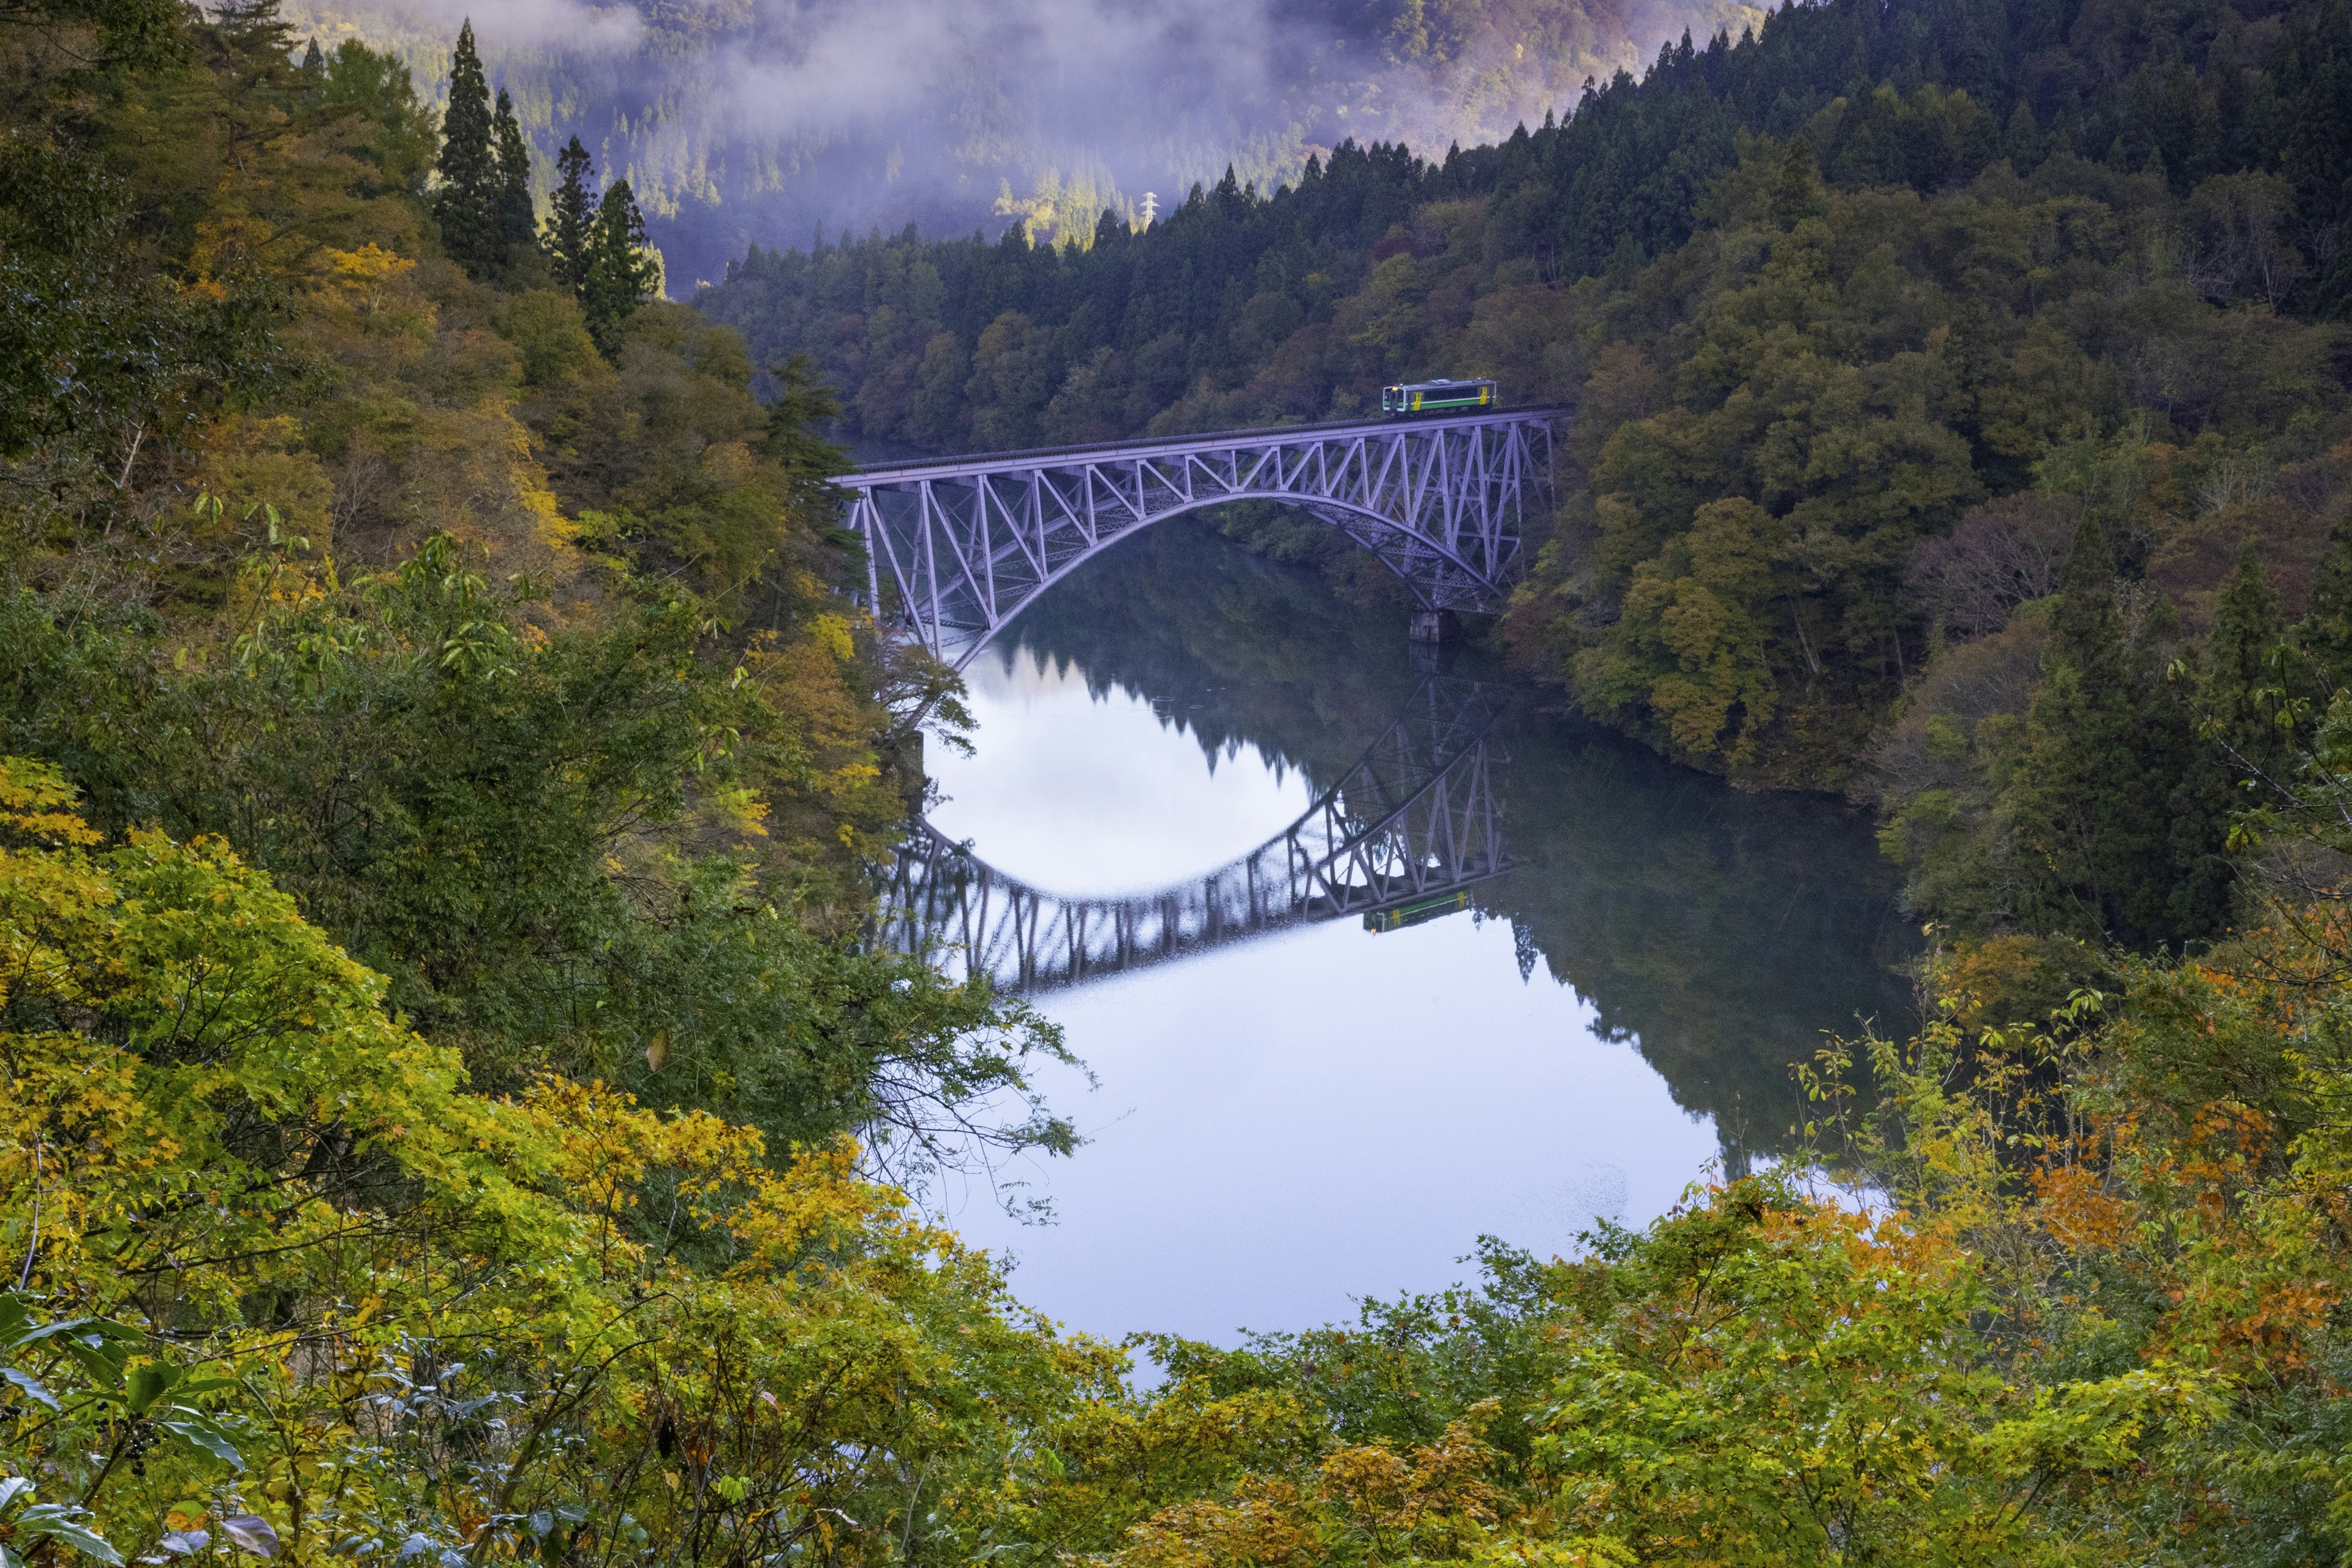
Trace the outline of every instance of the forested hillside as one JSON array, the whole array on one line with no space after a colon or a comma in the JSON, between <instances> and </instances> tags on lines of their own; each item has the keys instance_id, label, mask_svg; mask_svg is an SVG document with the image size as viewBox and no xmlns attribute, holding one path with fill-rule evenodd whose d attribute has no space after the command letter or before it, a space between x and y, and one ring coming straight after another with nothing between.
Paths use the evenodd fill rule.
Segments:
<instances>
[{"instance_id":1,"label":"forested hillside","mask_svg":"<svg viewBox=\"0 0 2352 1568\"><path fill-rule=\"evenodd\" d=\"M756 244L805 243L811 235L916 225L933 235L1020 226L1034 240L1089 242L1101 210L1138 225L1232 163L1267 190L1348 136L1438 147L1500 139L1683 31L1754 23L1763 12L1741 0L1184 0L1148 11L1106 0L996 0L978 7L926 0L697 5L542 3L479 11L486 63L542 161L577 135L601 167L632 182L680 298ZM465 8L454 0L335 0L289 5L288 20L330 49L347 37L388 49L407 64L429 97L446 76L450 42Z\"/></svg>"},{"instance_id":2,"label":"forested hillside","mask_svg":"<svg viewBox=\"0 0 2352 1568\"><path fill-rule=\"evenodd\" d=\"M1752 776L1827 768L1927 658L1889 748L1916 752L1893 836L1938 875L2085 856L2079 900L2007 906L2042 932L1937 941L1914 1039L1830 1042L1800 1080L1818 1162L1706 1184L1642 1233L1602 1226L1570 1261L1485 1247L1480 1289L1367 1307L1361 1322L1219 1347L1067 1336L891 1184L941 1159L1071 1142L1024 1076L1060 1042L1026 1009L861 944L866 860L905 819L904 723L943 679L879 647L835 585L856 575L827 509L824 391L726 326L655 299L626 183L537 169L462 32L437 123L399 61L348 40L310 60L268 1L30 0L0 10L0 1564L475 1563L1597 1568L1656 1563L2327 1565L2352 1556L2352 1061L2340 877L2352 840L2352 697L2331 694L2352 560L2314 523L2339 505L2332 195L2295 148L2340 171L2341 10L2182 14L2178 72L2082 19L2025 81L2082 59L2081 135L2137 79L2183 82L2178 149L1988 160L1927 192L1835 174L1863 133L1929 155L1925 126L1976 123L1941 88L1787 111L1811 142L1737 139L1686 232L1597 242L1604 271L1480 248L1500 206L1404 160L1349 153L1293 197L1204 196L1170 232L1230 245L1310 199L1339 203L1327 313L1266 334L1360 370L1516 319L1492 352L1546 359L1585 408L1576 495L1516 621L1522 656L1574 681L1622 680L1624 724ZM1046 421L1073 355L1150 393L1098 319L1035 304L1095 263L1051 253L874 247L747 268L833 269L832 364L864 340L855 268L902 257L922 353L991 366L972 420ZM2258 765L2270 782L2231 816L2242 925L2187 961L2065 936L2116 860L2145 872L2153 801L2205 857L2203 778ZM1790 85L1857 75L1843 10L1802 15ZM1209 417L1274 395L1219 370L1118 419ZM1748 693L1711 734L1671 726L1720 668ZM2294 156L2242 168L2205 127L2256 124ZM948 292L952 258L1030 295ZM562 198L534 231L516 195L551 173ZM1177 266L1162 280L1218 323L1216 289ZM1177 240L1108 238L1138 276ZM1272 244L1219 276L1266 289ZM1669 66L1692 91L1735 50ZM2068 119L2006 115L2054 142ZM1167 1373L1138 1393L1131 1348Z\"/></svg>"},{"instance_id":3,"label":"forested hillside","mask_svg":"<svg viewBox=\"0 0 2352 1568\"><path fill-rule=\"evenodd\" d=\"M1505 630L1520 663L1670 756L1759 784L1885 793L1920 906L1979 930L2030 926L2161 943L2213 933L2230 914L2223 846L2238 774L2199 728L2239 711L2282 626L2306 612L2346 495L2343 313L2351 307L2352 15L2335 0L2115 7L2073 0L1942 0L1784 8L1752 39L1681 45L1589 94L1570 121L1430 163L1396 145L1343 146L1271 197L1225 179L1139 237L1108 223L1091 250L877 237L801 252L755 250L700 302L767 354L810 352L845 393L852 433L937 447L1002 447L1365 412L1386 379L1491 374L1517 401L1572 404L1564 499ZM2250 652L2205 647L2247 542L2258 541L2263 581L2242 595ZM2058 588L2080 522L2082 593L2116 596L2103 619L2010 612ZM2046 662L2098 665L2097 719L2038 696ZM2315 631L2298 690L2325 697L2337 674ZM2049 769L2066 802L2028 798Z\"/></svg>"},{"instance_id":4,"label":"forested hillside","mask_svg":"<svg viewBox=\"0 0 2352 1568\"><path fill-rule=\"evenodd\" d=\"M224 835L338 943L387 977L392 1005L465 1058L480 1087L520 1087L557 1065L670 1100L713 1100L779 1138L822 1138L868 1121L886 1059L920 1098L959 1030L1002 1022L1025 1049L1028 1023L934 984L928 969L859 957L840 940L862 914L864 864L896 834L912 782L895 774L894 684L924 677L877 663L828 586L843 566L828 501L805 476L831 460L796 405L755 403L740 340L631 283L626 187L604 194L574 287L503 198L511 183L478 72L469 152L454 110L444 144L399 66L352 43L306 67L264 0L184 27L174 7L138 10L100 36L135 63L89 65L72 28L11 33L12 101L29 109L5 144L6 397L0 748L65 767L106 832L147 824L185 841Z\"/></svg>"}]
</instances>

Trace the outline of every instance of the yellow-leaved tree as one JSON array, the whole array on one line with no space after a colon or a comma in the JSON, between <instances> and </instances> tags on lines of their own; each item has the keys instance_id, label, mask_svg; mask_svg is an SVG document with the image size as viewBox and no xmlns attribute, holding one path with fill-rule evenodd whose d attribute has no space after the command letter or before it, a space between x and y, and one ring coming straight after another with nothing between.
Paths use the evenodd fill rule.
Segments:
<instances>
[{"instance_id":1,"label":"yellow-leaved tree","mask_svg":"<svg viewBox=\"0 0 2352 1568\"><path fill-rule=\"evenodd\" d=\"M1118 1387L1115 1352L1057 1337L1007 1300L994 1265L906 1215L898 1194L858 1179L847 1143L772 1160L757 1132L701 1113L654 1114L600 1085L549 1079L514 1099L469 1093L457 1058L385 1015L382 981L307 925L288 898L217 839L182 844L148 831L106 845L74 813L71 789L45 764L0 760L0 1376L5 1376L0 1549L13 1562L174 1558L233 1549L288 1563L362 1560L642 1562L895 1559L945 1530L940 1499L1020 1443L1025 1424Z\"/></svg>"}]
</instances>

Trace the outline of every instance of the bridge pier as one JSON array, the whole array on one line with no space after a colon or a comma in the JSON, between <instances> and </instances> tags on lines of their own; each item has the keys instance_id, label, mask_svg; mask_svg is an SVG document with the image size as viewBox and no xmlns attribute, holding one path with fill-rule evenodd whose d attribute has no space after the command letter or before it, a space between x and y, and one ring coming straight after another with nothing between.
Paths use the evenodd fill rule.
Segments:
<instances>
[{"instance_id":1,"label":"bridge pier","mask_svg":"<svg viewBox=\"0 0 2352 1568\"><path fill-rule=\"evenodd\" d=\"M1438 609L1413 612L1409 626L1409 638L1415 644L1433 646L1451 644L1459 639L1461 629L1460 618L1453 610Z\"/></svg>"}]
</instances>

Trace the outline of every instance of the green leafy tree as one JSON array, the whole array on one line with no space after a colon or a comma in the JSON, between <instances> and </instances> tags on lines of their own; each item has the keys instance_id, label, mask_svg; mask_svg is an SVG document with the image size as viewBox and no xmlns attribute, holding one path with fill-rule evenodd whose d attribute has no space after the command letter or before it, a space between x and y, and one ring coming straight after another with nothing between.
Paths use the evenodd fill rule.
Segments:
<instances>
[{"instance_id":1,"label":"green leafy tree","mask_svg":"<svg viewBox=\"0 0 2352 1568\"><path fill-rule=\"evenodd\" d=\"M48 136L0 133L0 292L9 303L0 313L0 513L24 502L31 516L56 517L55 508L118 495L143 454L166 450L190 437L199 418L224 396L257 393L282 364L282 356L268 337L271 286L250 267L221 267L205 290L176 287L137 238L142 216L134 190L94 155Z\"/></svg>"},{"instance_id":2,"label":"green leafy tree","mask_svg":"<svg viewBox=\"0 0 2352 1568\"><path fill-rule=\"evenodd\" d=\"M1027 1443L1018 1427L1064 1404L1078 1381L1109 1393L1118 1361L1007 1309L998 1268L904 1214L903 1197L856 1177L845 1142L794 1151L705 1114L663 1115L604 1088L543 1079L515 1098L472 1089L453 1050L420 1038L384 1009L383 985L217 837L184 844L150 830L107 846L74 815L72 788L42 764L0 756L0 950L11 982L0 1002L0 1233L11 1237L11 1290L0 1293L0 1433L16 1475L0 1476L0 1563L14 1568L235 1551L294 1564L436 1544L436 1560L574 1561L612 1545L616 1559L687 1564L784 1556L838 1520L887 1519L923 1562L952 1559L943 1501ZM908 1458L922 1471L924 1536L901 1521ZM498 1464L447 1461L480 1454L504 1431Z\"/></svg>"},{"instance_id":3,"label":"green leafy tree","mask_svg":"<svg viewBox=\"0 0 2352 1568\"><path fill-rule=\"evenodd\" d=\"M446 254L478 279L494 273L503 261L502 178L489 94L468 19L462 26L454 52L442 143L436 166L441 183L432 203Z\"/></svg>"},{"instance_id":4,"label":"green leafy tree","mask_svg":"<svg viewBox=\"0 0 2352 1568\"><path fill-rule=\"evenodd\" d=\"M391 54L373 50L359 41L347 39L339 45L328 63L320 101L322 111L363 129L366 139L360 154L373 170L362 189L399 194L404 200L423 196L438 146L431 110L417 100L408 68Z\"/></svg>"},{"instance_id":5,"label":"green leafy tree","mask_svg":"<svg viewBox=\"0 0 2352 1568\"><path fill-rule=\"evenodd\" d=\"M1024 1108L1009 1142L1066 1149L1072 1134L1020 1089L1027 1060L1061 1052L1051 1026L981 987L950 985L919 960L851 952L779 915L739 857L659 857L619 876L645 835L666 835L794 763L805 745L728 658L698 657L708 609L689 598L646 598L603 626L534 637L529 600L492 587L447 536L436 536L398 571L259 617L223 664L142 689L142 641L122 625L60 626L32 595L6 600L0 625L19 662L5 691L48 708L9 715L14 732L75 761L113 820L160 819L184 839L217 835L241 844L336 942L387 976L392 1003L432 1038L462 1044L477 1085L515 1087L558 1065L668 1103L700 1103L712 1091L784 1147L860 1127L935 1163L952 1154L948 1128L1009 1089ZM104 734L142 735L135 760Z\"/></svg>"}]
</instances>

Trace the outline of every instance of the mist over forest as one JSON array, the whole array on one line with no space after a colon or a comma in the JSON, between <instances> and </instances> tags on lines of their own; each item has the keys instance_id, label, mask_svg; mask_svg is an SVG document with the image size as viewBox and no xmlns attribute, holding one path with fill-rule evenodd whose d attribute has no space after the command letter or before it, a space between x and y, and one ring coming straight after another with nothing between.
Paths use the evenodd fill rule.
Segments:
<instances>
[{"instance_id":1,"label":"mist over forest","mask_svg":"<svg viewBox=\"0 0 2352 1568\"><path fill-rule=\"evenodd\" d=\"M926 0L410 1L409 11L285 15L277 0L0 0L0 1568L2347 1568L2352 1527L2352 0L1819 0L1745 23L1653 0L1004 0L973 17ZM1368 414L1391 381L1445 370L1559 412L1553 505L1526 508L1519 579L1461 657L1505 659L1528 706L1486 733L1472 803L1532 848L1510 876L1384 901L1347 965L1201 963L1087 1020L876 938L962 711L957 672L887 629L845 510L837 437L967 453ZM1221 569L1056 586L1029 644L1150 710L1003 776L1039 834L1166 836L1192 736L1343 761L1419 664L1373 557L1316 520L1231 508ZM1069 1211L1082 1266L1137 1289L1098 1334L932 1210L933 1183L1001 1181L1007 1219L1038 1216L1024 1172L1117 1199L1115 1140L1148 1131L1152 1205ZM1360 825L1291 884L1318 921L1421 851L1402 796L1340 778L1316 810ZM1251 1277L1364 1292L1351 1320L1192 1338L1158 1281ZM1412 1294L1383 1237L1458 1196L1459 1233L1495 1220L1457 1287ZM1646 1215L1588 1175L1681 1107L1717 1130L1653 1152L1681 1195ZM1899 872L1916 962L1888 977L1883 889ZM1507 1159L1575 1241L1491 1178ZM1136 768L1080 768L1138 735Z\"/></svg>"},{"instance_id":2,"label":"mist over forest","mask_svg":"<svg viewBox=\"0 0 2352 1568\"><path fill-rule=\"evenodd\" d=\"M1762 9L1725 0L644 0L605 6L564 0L363 0L285 7L298 36L333 45L353 37L400 54L428 98L445 93L451 39L470 14L493 87L509 91L544 180L565 140L579 135L604 177L629 179L677 296L722 274L751 245L804 247L817 235L916 226L931 237L1025 225L1033 240L1087 242L1104 208L1136 225L1232 168L1268 192L1343 140L1403 142L1426 153L1496 141L1572 106L1586 79L1641 68L1666 41L1760 24Z\"/></svg>"}]
</instances>

